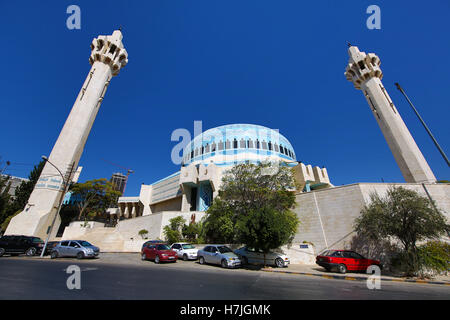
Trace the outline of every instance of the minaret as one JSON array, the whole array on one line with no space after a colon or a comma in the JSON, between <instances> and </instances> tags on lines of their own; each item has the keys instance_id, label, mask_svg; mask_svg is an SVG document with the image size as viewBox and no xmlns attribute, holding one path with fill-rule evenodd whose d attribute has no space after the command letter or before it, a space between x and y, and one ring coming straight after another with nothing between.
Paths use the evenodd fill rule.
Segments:
<instances>
[{"instance_id":1,"label":"minaret","mask_svg":"<svg viewBox=\"0 0 450 320\"><path fill-rule=\"evenodd\" d=\"M122 43L122 31L116 30L112 35L100 36L92 41L89 61L92 66L88 75L54 146L37 183L23 211L12 219L5 234L14 234L33 235L45 239L49 228L57 212L58 207L64 195L65 185L61 173L67 182L72 179L83 151L84 147L108 86L112 77L117 75L122 67L128 63L128 55ZM52 238L56 234L60 221L58 216L52 232ZM50 163L55 164L54 168ZM60 173L55 167L59 169Z\"/></svg>"},{"instance_id":2,"label":"minaret","mask_svg":"<svg viewBox=\"0 0 450 320\"><path fill-rule=\"evenodd\" d=\"M402 119L381 81L383 74L380 68L381 62L377 55L371 53L367 54L359 51L357 47L349 45L348 53L349 55L349 62L345 74L348 81L353 82L355 88L362 91L376 119L400 169L406 182L411 183L433 183L437 180Z\"/></svg>"}]
</instances>

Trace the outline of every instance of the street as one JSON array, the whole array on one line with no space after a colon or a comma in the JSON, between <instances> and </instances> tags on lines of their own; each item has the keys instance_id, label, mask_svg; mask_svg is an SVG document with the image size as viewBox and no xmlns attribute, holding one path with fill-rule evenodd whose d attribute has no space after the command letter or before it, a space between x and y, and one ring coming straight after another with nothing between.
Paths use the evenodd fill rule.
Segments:
<instances>
[{"instance_id":1,"label":"street","mask_svg":"<svg viewBox=\"0 0 450 320\"><path fill-rule=\"evenodd\" d=\"M381 282L381 289L368 289L365 281L349 281L239 269L225 269L211 265L200 265L194 261L180 261L170 264L156 264L151 261L140 261L138 254L132 256L136 260L119 261L115 258L96 259L92 260L62 259L55 260L20 257L0 257L0 299L60 299L64 300L85 299L129 300L142 299L196 300L284 300L323 299L366 300L441 299L450 300L450 287L446 285L436 285L411 283ZM69 290L66 283L71 274L65 272L70 265L79 265L81 272L80 282L81 288Z\"/></svg>"}]
</instances>

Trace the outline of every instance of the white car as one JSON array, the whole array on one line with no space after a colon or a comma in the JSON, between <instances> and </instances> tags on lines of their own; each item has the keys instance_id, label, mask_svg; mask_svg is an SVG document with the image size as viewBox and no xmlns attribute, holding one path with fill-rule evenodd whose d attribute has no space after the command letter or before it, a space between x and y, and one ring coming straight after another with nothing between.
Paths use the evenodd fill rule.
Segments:
<instances>
[{"instance_id":1,"label":"white car","mask_svg":"<svg viewBox=\"0 0 450 320\"><path fill-rule=\"evenodd\" d=\"M249 263L252 264L264 264L264 253L261 251L257 251L254 249L247 247L243 247L234 251L236 255L240 257L242 262L244 265ZM279 267L286 267L290 264L290 260L288 256L284 254L275 252L270 252L265 254L265 264L272 265Z\"/></svg>"},{"instance_id":2,"label":"white car","mask_svg":"<svg viewBox=\"0 0 450 320\"><path fill-rule=\"evenodd\" d=\"M171 249L177 253L178 257L183 259L184 261L191 260L196 260L197 258L198 249L194 248L196 247L191 244L182 242L184 243L176 243L172 244Z\"/></svg>"}]
</instances>

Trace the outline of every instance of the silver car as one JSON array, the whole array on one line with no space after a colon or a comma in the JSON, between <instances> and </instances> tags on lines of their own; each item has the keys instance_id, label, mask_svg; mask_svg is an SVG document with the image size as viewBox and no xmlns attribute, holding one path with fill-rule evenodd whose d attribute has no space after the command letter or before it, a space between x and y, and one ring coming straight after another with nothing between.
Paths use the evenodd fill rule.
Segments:
<instances>
[{"instance_id":1,"label":"silver car","mask_svg":"<svg viewBox=\"0 0 450 320\"><path fill-rule=\"evenodd\" d=\"M197 256L198 254L199 263L202 264L208 263L221 265L224 268L229 268L241 266L241 262L239 258L231 249L224 245L206 245L203 249L198 251Z\"/></svg>"},{"instance_id":2,"label":"silver car","mask_svg":"<svg viewBox=\"0 0 450 320\"><path fill-rule=\"evenodd\" d=\"M290 260L288 256L282 253L274 252L269 252L265 254L261 251L248 247L243 247L234 251L240 258L243 264L258 264L265 265L263 264L273 265L280 268L282 267L286 267L290 264Z\"/></svg>"},{"instance_id":3,"label":"silver car","mask_svg":"<svg viewBox=\"0 0 450 320\"><path fill-rule=\"evenodd\" d=\"M93 258L98 256L100 251L98 247L94 246L88 242L84 240L66 240L61 242L54 247L51 253L51 257L52 259L60 257L76 257L79 259L88 258Z\"/></svg>"}]
</instances>

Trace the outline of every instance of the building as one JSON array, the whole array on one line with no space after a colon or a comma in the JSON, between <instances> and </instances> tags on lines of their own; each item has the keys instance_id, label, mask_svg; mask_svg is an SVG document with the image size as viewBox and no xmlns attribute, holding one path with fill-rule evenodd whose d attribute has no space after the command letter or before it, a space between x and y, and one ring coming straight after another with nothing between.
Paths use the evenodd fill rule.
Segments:
<instances>
[{"instance_id":1,"label":"building","mask_svg":"<svg viewBox=\"0 0 450 320\"><path fill-rule=\"evenodd\" d=\"M313 167L296 161L296 154L290 142L281 134L277 131L263 126L248 124L232 124L210 129L193 139L183 150L183 158L180 170L164 178L149 185L142 185L140 195L132 197L119 197L119 218L126 219L149 215L167 211L192 212L205 212L211 204L213 199L217 196L224 171L234 165L242 163L256 163L264 161L268 161L294 167L297 180L302 183L302 187L308 190L313 190L332 186L325 168Z\"/></svg>"},{"instance_id":2,"label":"building","mask_svg":"<svg viewBox=\"0 0 450 320\"><path fill-rule=\"evenodd\" d=\"M118 191L122 194L124 193L128 177L125 175L121 173L113 173L111 177L110 182L112 183L114 190Z\"/></svg>"},{"instance_id":3,"label":"building","mask_svg":"<svg viewBox=\"0 0 450 320\"><path fill-rule=\"evenodd\" d=\"M301 221L291 247L282 248L291 256L292 263L314 264L316 254L328 248L349 248L354 237L353 223L365 204L369 203L371 194L375 192L383 196L392 186L400 186L415 191L433 200L436 206L450 221L450 184L436 183L435 177L381 82L382 75L379 58L373 54L365 54L352 45L349 49L349 61L345 74L357 89L361 89L407 183L357 183L335 187L331 183L326 169L297 162L297 154L289 141L276 130L252 124L232 124L210 129L197 136L184 148L180 170L149 185L142 185L139 196L119 198L119 208L107 211L119 221L115 228L107 228L99 224L93 224L88 228L80 228L80 223L74 223L65 229L63 239L82 237L99 245L103 251L127 251L138 252L144 240L138 238L139 230L146 229L150 239L164 239L163 229L172 217L181 216L188 221L193 217L199 221L218 193L224 171L236 164L268 161L292 167L296 179L300 186L296 193L297 206L294 211Z\"/></svg>"},{"instance_id":4,"label":"building","mask_svg":"<svg viewBox=\"0 0 450 320\"><path fill-rule=\"evenodd\" d=\"M13 197L15 197L15 193L18 186L19 187L22 183L23 182L27 182L30 180L28 179L14 176L2 175L5 177L9 177L8 183L7 186L10 182L10 185L8 193L10 195Z\"/></svg>"}]
</instances>

